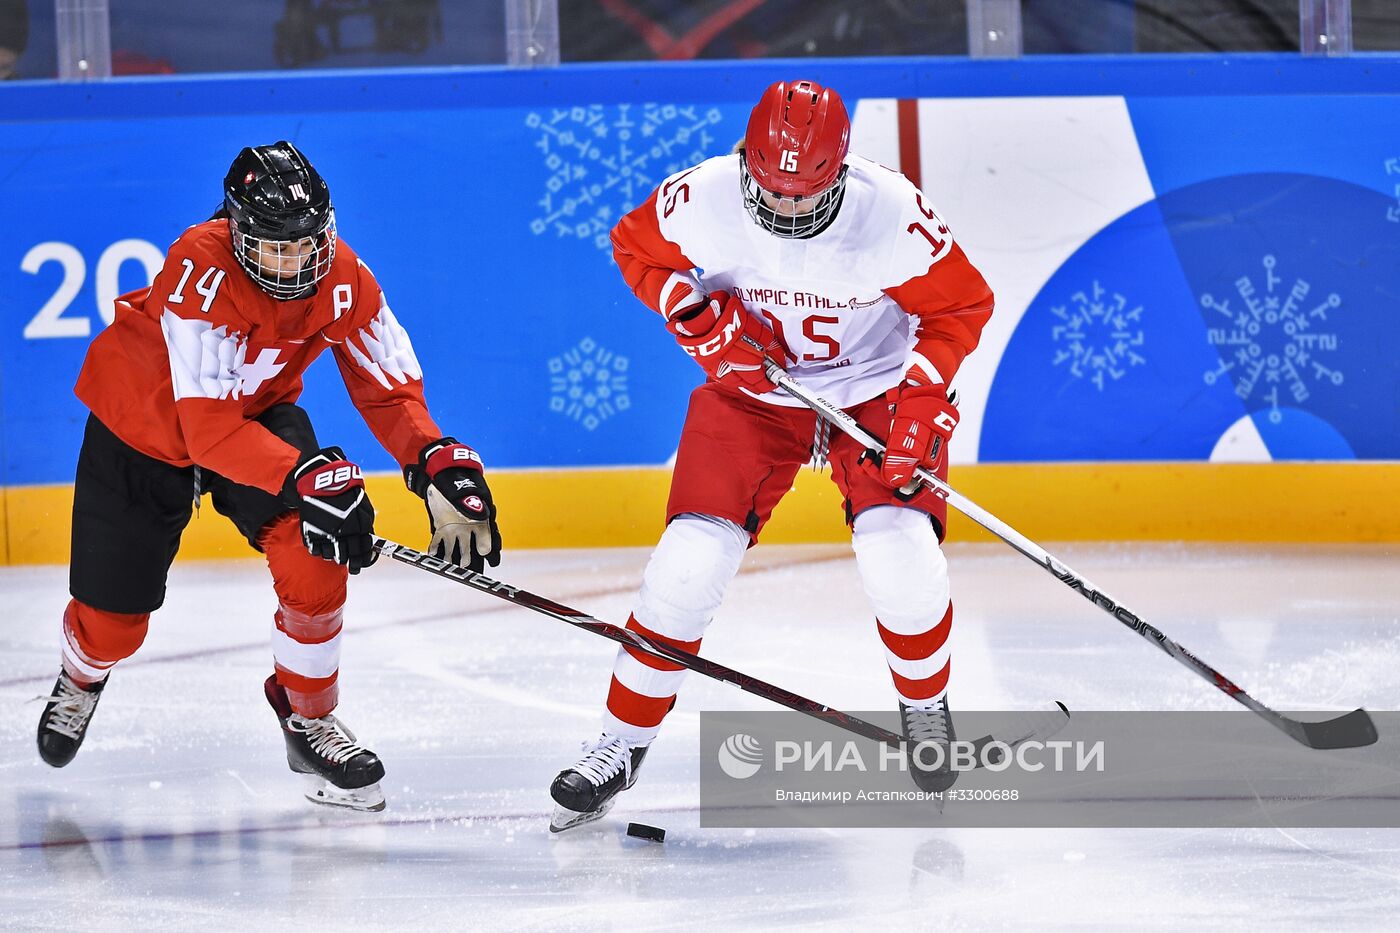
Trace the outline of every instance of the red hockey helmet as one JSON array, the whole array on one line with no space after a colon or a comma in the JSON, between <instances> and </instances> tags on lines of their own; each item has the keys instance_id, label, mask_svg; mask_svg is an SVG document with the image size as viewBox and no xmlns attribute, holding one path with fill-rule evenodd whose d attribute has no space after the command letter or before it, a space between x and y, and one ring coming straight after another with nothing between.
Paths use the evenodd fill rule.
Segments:
<instances>
[{"instance_id":1,"label":"red hockey helmet","mask_svg":"<svg viewBox=\"0 0 1400 933\"><path fill-rule=\"evenodd\" d=\"M850 121L840 94L813 81L777 82L768 88L752 111L745 135L741 171L745 205L754 220L774 234L787 237L809 237L821 231L833 220L844 190L845 159L849 149Z\"/></svg>"}]
</instances>

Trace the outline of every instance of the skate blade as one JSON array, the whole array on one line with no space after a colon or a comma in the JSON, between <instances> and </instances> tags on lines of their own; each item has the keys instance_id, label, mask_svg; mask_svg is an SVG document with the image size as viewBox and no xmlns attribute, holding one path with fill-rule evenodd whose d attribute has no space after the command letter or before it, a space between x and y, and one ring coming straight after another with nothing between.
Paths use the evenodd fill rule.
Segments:
<instances>
[{"instance_id":1,"label":"skate blade","mask_svg":"<svg viewBox=\"0 0 1400 933\"><path fill-rule=\"evenodd\" d=\"M576 811L557 805L552 814L549 828L551 833L561 833L599 820L611 810L615 803L615 798L608 801L597 810L585 812Z\"/></svg>"},{"instance_id":2,"label":"skate blade","mask_svg":"<svg viewBox=\"0 0 1400 933\"><path fill-rule=\"evenodd\" d=\"M322 778L312 775L302 775L305 784L304 795L311 802L325 806L369 812L378 812L385 809L386 801L378 783L359 788L349 789L339 788Z\"/></svg>"}]
</instances>

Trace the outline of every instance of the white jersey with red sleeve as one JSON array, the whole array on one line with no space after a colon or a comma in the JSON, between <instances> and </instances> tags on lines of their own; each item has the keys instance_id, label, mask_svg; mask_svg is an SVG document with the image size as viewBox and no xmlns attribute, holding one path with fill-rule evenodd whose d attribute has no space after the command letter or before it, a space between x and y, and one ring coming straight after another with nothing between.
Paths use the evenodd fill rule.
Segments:
<instances>
[{"instance_id":1,"label":"white jersey with red sleeve","mask_svg":"<svg viewBox=\"0 0 1400 933\"><path fill-rule=\"evenodd\" d=\"M739 154L715 157L667 179L646 202L624 217L613 231L614 252L625 279L642 301L664 314L694 300L686 292L730 291L771 326L788 353L788 371L831 402L844 408L866 401L908 379L921 384L949 383L966 354L974 348L993 308L993 294L923 194L901 174L855 155L847 156L847 179L842 203L832 224L808 239L777 238L750 219L741 197ZM799 406L803 403L778 392L756 397L776 405Z\"/></svg>"}]
</instances>

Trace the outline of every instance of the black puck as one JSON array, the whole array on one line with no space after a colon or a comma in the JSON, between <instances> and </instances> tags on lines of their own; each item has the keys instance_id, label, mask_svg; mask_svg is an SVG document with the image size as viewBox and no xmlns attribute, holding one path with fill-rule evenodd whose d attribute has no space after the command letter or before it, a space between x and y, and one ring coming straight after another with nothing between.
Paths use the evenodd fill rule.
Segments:
<instances>
[{"instance_id":1,"label":"black puck","mask_svg":"<svg viewBox=\"0 0 1400 933\"><path fill-rule=\"evenodd\" d=\"M664 842L665 836L665 830L660 828L640 823L632 822L628 824L626 832L628 836L659 842Z\"/></svg>"}]
</instances>

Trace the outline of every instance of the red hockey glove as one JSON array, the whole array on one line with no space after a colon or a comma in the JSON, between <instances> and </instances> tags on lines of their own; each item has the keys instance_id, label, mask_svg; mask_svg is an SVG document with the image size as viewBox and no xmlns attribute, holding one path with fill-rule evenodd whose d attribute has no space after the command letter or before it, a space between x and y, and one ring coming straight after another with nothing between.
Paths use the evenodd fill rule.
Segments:
<instances>
[{"instance_id":1,"label":"red hockey glove","mask_svg":"<svg viewBox=\"0 0 1400 933\"><path fill-rule=\"evenodd\" d=\"M372 545L374 510L366 494L360 467L347 461L340 447L328 447L304 457L286 478L281 498L285 504L297 510L300 516L303 542L312 555L346 566L352 574L374 563L378 555Z\"/></svg>"},{"instance_id":2,"label":"red hockey glove","mask_svg":"<svg viewBox=\"0 0 1400 933\"><path fill-rule=\"evenodd\" d=\"M892 424L880 469L880 478L885 484L906 494L917 491L916 467L923 466L936 472L942 459L947 457L947 445L958 422L958 412L947 399L944 385L916 386L905 384L900 390L894 407Z\"/></svg>"},{"instance_id":3,"label":"red hockey glove","mask_svg":"<svg viewBox=\"0 0 1400 933\"><path fill-rule=\"evenodd\" d=\"M694 357L709 376L724 384L744 388L759 394L772 391L776 386L764 373L764 358L771 359L781 367L785 361L782 348L771 330L763 321L747 312L741 301L724 290L711 293L708 301L691 316L672 318L666 325L686 353ZM744 337L750 338L763 348L762 352L752 346Z\"/></svg>"},{"instance_id":4,"label":"red hockey glove","mask_svg":"<svg viewBox=\"0 0 1400 933\"><path fill-rule=\"evenodd\" d=\"M484 477L482 460L474 450L450 437L444 437L426 446L420 453L418 462L404 467L405 482L410 490L425 499L432 532L429 554L473 572L482 572L485 564L497 566L500 560L501 538L496 519L496 508Z\"/></svg>"}]
</instances>

